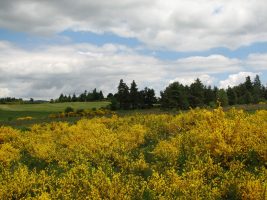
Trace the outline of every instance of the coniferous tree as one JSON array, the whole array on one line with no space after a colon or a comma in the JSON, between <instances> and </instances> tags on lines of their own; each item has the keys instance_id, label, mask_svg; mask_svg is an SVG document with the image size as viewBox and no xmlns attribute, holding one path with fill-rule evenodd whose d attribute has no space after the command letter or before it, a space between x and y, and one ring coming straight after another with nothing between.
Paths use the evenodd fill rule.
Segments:
<instances>
[{"instance_id":1,"label":"coniferous tree","mask_svg":"<svg viewBox=\"0 0 267 200\"><path fill-rule=\"evenodd\" d=\"M119 102L119 107L122 109L129 109L130 105L129 104L129 88L126 83L123 82L123 78L122 80L121 78L118 88L117 98Z\"/></svg>"},{"instance_id":2,"label":"coniferous tree","mask_svg":"<svg viewBox=\"0 0 267 200\"><path fill-rule=\"evenodd\" d=\"M99 100L103 100L104 98L103 92L100 90L99 95Z\"/></svg>"},{"instance_id":3,"label":"coniferous tree","mask_svg":"<svg viewBox=\"0 0 267 200\"><path fill-rule=\"evenodd\" d=\"M67 101L67 102L71 102L72 100L71 96L69 95L68 94Z\"/></svg>"},{"instance_id":4,"label":"coniferous tree","mask_svg":"<svg viewBox=\"0 0 267 200\"><path fill-rule=\"evenodd\" d=\"M114 96L112 93L110 93L107 95L107 99L111 100Z\"/></svg>"},{"instance_id":5,"label":"coniferous tree","mask_svg":"<svg viewBox=\"0 0 267 200\"><path fill-rule=\"evenodd\" d=\"M99 94L97 92L96 88L95 88L92 93L92 99L94 100L98 100L99 98Z\"/></svg>"},{"instance_id":6,"label":"coniferous tree","mask_svg":"<svg viewBox=\"0 0 267 200\"><path fill-rule=\"evenodd\" d=\"M228 97L226 91L224 89L220 89L217 94L217 98L220 103L221 103L221 106L227 106L228 104Z\"/></svg>"},{"instance_id":7,"label":"coniferous tree","mask_svg":"<svg viewBox=\"0 0 267 200\"><path fill-rule=\"evenodd\" d=\"M249 92L252 94L253 92L253 84L252 84L250 76L249 76L247 77L246 78L245 83L244 83L247 90Z\"/></svg>"},{"instance_id":8,"label":"coniferous tree","mask_svg":"<svg viewBox=\"0 0 267 200\"><path fill-rule=\"evenodd\" d=\"M204 86L200 80L200 79L197 78L194 83L193 82L190 86L189 102L191 107L200 107L204 105Z\"/></svg>"},{"instance_id":9,"label":"coniferous tree","mask_svg":"<svg viewBox=\"0 0 267 200\"><path fill-rule=\"evenodd\" d=\"M253 102L253 98L250 92L248 91L246 91L243 97L244 99L245 104L249 104Z\"/></svg>"},{"instance_id":10,"label":"coniferous tree","mask_svg":"<svg viewBox=\"0 0 267 200\"><path fill-rule=\"evenodd\" d=\"M87 90L85 90L84 93L80 94L79 99L79 101L84 102L88 101L87 100L86 96L87 98Z\"/></svg>"},{"instance_id":11,"label":"coniferous tree","mask_svg":"<svg viewBox=\"0 0 267 200\"><path fill-rule=\"evenodd\" d=\"M263 97L266 101L267 99L267 84L264 88L263 86Z\"/></svg>"},{"instance_id":12,"label":"coniferous tree","mask_svg":"<svg viewBox=\"0 0 267 200\"><path fill-rule=\"evenodd\" d=\"M60 94L60 96L58 100L60 102L64 102L64 95L62 94Z\"/></svg>"},{"instance_id":13,"label":"coniferous tree","mask_svg":"<svg viewBox=\"0 0 267 200\"><path fill-rule=\"evenodd\" d=\"M131 102L131 107L132 109L136 109L138 107L139 99L139 95L137 86L134 80L133 81L131 84L129 96L130 104Z\"/></svg>"},{"instance_id":14,"label":"coniferous tree","mask_svg":"<svg viewBox=\"0 0 267 200\"><path fill-rule=\"evenodd\" d=\"M189 105L187 97L186 90L184 86L178 82L175 82L171 84L162 92L161 93L161 103L162 107L167 108L172 108L185 109L189 107Z\"/></svg>"},{"instance_id":15,"label":"coniferous tree","mask_svg":"<svg viewBox=\"0 0 267 200\"><path fill-rule=\"evenodd\" d=\"M229 86L226 92L228 97L228 99L229 105L233 105L237 104L237 95L234 89L230 87Z\"/></svg>"},{"instance_id":16,"label":"coniferous tree","mask_svg":"<svg viewBox=\"0 0 267 200\"><path fill-rule=\"evenodd\" d=\"M209 87L205 87L204 90L204 104L209 106L213 106L215 104L216 100L216 93L214 93L214 90L210 87L212 86L207 86Z\"/></svg>"},{"instance_id":17,"label":"coniferous tree","mask_svg":"<svg viewBox=\"0 0 267 200\"><path fill-rule=\"evenodd\" d=\"M260 79L258 75L257 74L253 82L253 103L260 103L258 102L262 99L263 95L262 96L263 92L263 87L261 83Z\"/></svg>"},{"instance_id":18,"label":"coniferous tree","mask_svg":"<svg viewBox=\"0 0 267 200\"><path fill-rule=\"evenodd\" d=\"M141 108L152 108L154 103L156 103L155 91L152 89L145 87L143 91L142 89L139 94L140 94Z\"/></svg>"},{"instance_id":19,"label":"coniferous tree","mask_svg":"<svg viewBox=\"0 0 267 200\"><path fill-rule=\"evenodd\" d=\"M72 97L72 102L76 102L77 100L76 94L74 93Z\"/></svg>"}]
</instances>

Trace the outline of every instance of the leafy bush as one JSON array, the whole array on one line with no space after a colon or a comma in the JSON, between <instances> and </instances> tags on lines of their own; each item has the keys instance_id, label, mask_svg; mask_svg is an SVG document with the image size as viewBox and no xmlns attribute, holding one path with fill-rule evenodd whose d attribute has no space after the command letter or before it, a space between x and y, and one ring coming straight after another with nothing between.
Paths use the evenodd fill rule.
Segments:
<instances>
[{"instance_id":1,"label":"leafy bush","mask_svg":"<svg viewBox=\"0 0 267 200\"><path fill-rule=\"evenodd\" d=\"M74 109L71 107L66 107L64 111L66 113L74 112Z\"/></svg>"},{"instance_id":2,"label":"leafy bush","mask_svg":"<svg viewBox=\"0 0 267 200\"><path fill-rule=\"evenodd\" d=\"M244 111L233 109L225 113L221 108L212 110L196 109L176 115L163 114L159 115L152 114L146 115L137 114L123 117L114 116L79 120L76 124L69 124L65 122L55 122L44 125L34 125L29 131L20 131L6 127L0 127L0 199L141 199L265 199L267 193L266 189L267 137L267 110L262 110L250 115ZM82 112L89 115L104 114L105 110L86 110Z\"/></svg>"},{"instance_id":3,"label":"leafy bush","mask_svg":"<svg viewBox=\"0 0 267 200\"><path fill-rule=\"evenodd\" d=\"M21 120L32 120L34 118L30 116L25 116L27 117L20 117L16 119L20 121Z\"/></svg>"}]
</instances>

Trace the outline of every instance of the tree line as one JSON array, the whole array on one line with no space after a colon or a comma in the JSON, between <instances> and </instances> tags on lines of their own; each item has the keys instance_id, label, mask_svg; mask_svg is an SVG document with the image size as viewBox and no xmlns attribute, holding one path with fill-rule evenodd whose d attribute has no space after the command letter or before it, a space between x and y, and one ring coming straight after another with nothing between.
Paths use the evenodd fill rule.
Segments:
<instances>
[{"instance_id":1,"label":"tree line","mask_svg":"<svg viewBox=\"0 0 267 200\"><path fill-rule=\"evenodd\" d=\"M19 99L12 97L6 97L4 98L0 98L0 104L13 103L22 103L23 101L23 99L19 98Z\"/></svg>"},{"instance_id":2,"label":"tree line","mask_svg":"<svg viewBox=\"0 0 267 200\"><path fill-rule=\"evenodd\" d=\"M244 82L236 86L230 87L230 86L226 89L220 89L217 87L205 86L200 79L196 79L191 85L184 85L178 82L174 82L168 85L164 90L160 92L160 97L156 98L154 89L146 87L142 90L139 90L135 81L133 80L130 87L121 79L117 88L117 92L113 94L109 93L105 99L102 90L98 91L96 88L90 92L86 90L79 95L74 94L72 95L66 95L62 94L55 100L51 99L50 103L73 102L84 102L108 100L111 102L110 108L113 110L120 109L140 109L151 108L156 104L163 108L170 109L174 108L181 109L185 109L199 107L214 107L219 100L222 106L242 104L256 104L262 101L267 101L267 88L262 84L258 75L256 75L255 79L252 81L249 75ZM25 101L19 99L7 97L8 98L1 98L0 103L25 103L23 102L33 103L35 100Z\"/></svg>"},{"instance_id":3,"label":"tree line","mask_svg":"<svg viewBox=\"0 0 267 200\"><path fill-rule=\"evenodd\" d=\"M103 93L100 89L99 93L96 88L91 92L89 92L86 90L78 96L77 97L75 93L71 96L72 95L68 95L60 94L59 98L55 99L56 100L51 99L50 102L53 103L71 102L82 102L99 101L104 99L104 97Z\"/></svg>"},{"instance_id":4,"label":"tree line","mask_svg":"<svg viewBox=\"0 0 267 200\"><path fill-rule=\"evenodd\" d=\"M110 106L112 110L121 109L137 109L152 108L155 103L157 102L157 98L156 98L154 89L153 89L146 87L142 90L138 91L137 85L134 80L132 82L129 89L127 84L121 79L117 88L117 93L114 94L110 93L108 94L107 98L111 101L111 105Z\"/></svg>"},{"instance_id":5,"label":"tree line","mask_svg":"<svg viewBox=\"0 0 267 200\"><path fill-rule=\"evenodd\" d=\"M252 82L250 76L246 77L245 82L233 87L228 86L228 89L220 89L217 87L205 86L198 77L191 85L184 85L178 82L174 82L168 85L164 90L160 92L160 98L156 98L154 89L146 88L144 90L138 91L137 85L134 80L129 87L121 79L117 88L117 92L114 95L110 93L107 97L111 102L111 109L135 109L150 108L157 103L160 107L168 109L176 108L177 109L186 109L198 107L215 107L218 101L223 106L242 104L256 104L262 101L267 101L267 87L263 86L258 75L255 78Z\"/></svg>"},{"instance_id":6,"label":"tree line","mask_svg":"<svg viewBox=\"0 0 267 200\"><path fill-rule=\"evenodd\" d=\"M206 86L197 78L190 86L184 85L178 82L171 83L165 90L160 93L161 96L160 101L162 108L171 108L186 109L190 108L207 106L214 107L218 100L222 106L241 104L255 104L261 101L266 101L267 97L267 87L263 86L258 75L257 74L255 78L252 82L250 76L246 77L245 82L233 87L229 87L226 89L220 89L217 87Z\"/></svg>"}]
</instances>

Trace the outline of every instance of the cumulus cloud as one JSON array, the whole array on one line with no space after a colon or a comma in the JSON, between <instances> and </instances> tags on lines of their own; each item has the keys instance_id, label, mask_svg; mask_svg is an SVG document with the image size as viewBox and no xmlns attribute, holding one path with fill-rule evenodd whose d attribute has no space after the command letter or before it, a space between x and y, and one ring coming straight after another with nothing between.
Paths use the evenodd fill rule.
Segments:
<instances>
[{"instance_id":1,"label":"cumulus cloud","mask_svg":"<svg viewBox=\"0 0 267 200\"><path fill-rule=\"evenodd\" d=\"M118 83L121 78L125 80L129 85L133 79L137 82L140 89L146 86L152 87L157 91L159 91L169 84L170 80L177 80L185 84L192 82L198 77L207 85L213 84L215 80L214 75L221 73L222 69L226 73L235 73L242 69L240 60L232 59L218 55L213 55L205 57L191 57L179 59L175 61L162 61L152 56L142 55L133 49L120 45L107 44L102 46L96 46L88 44L77 44L44 46L31 50L22 49L6 42L0 42L0 82L1 94L25 98L31 97L44 99L55 98L62 92L66 94L79 93L86 89L91 90L95 88L103 90L105 93L110 92L115 92Z\"/></svg>"},{"instance_id":2,"label":"cumulus cloud","mask_svg":"<svg viewBox=\"0 0 267 200\"><path fill-rule=\"evenodd\" d=\"M266 22L267 14L267 5L265 0L234 0L230 1L222 0L213 1L207 0L164 0L157 0L153 1L147 0L118 0L108 1L104 0L92 1L88 1L78 0L74 2L70 0L48 0L44 1L24 0L0 1L0 27L20 31L25 31L40 35L48 35L58 33L68 29L79 31L90 31L98 33L109 32L125 37L135 37L151 48L156 48L171 49L181 51L203 50L215 47L225 47L233 49L244 45L267 40L267 26Z\"/></svg>"},{"instance_id":3,"label":"cumulus cloud","mask_svg":"<svg viewBox=\"0 0 267 200\"><path fill-rule=\"evenodd\" d=\"M228 86L232 87L244 82L246 78L246 77L251 76L249 77L253 80L258 73L259 76L259 73L249 72L238 72L240 73L234 74L229 75L227 79L225 80L220 81L219 86L221 88L225 88L225 90Z\"/></svg>"},{"instance_id":4,"label":"cumulus cloud","mask_svg":"<svg viewBox=\"0 0 267 200\"><path fill-rule=\"evenodd\" d=\"M219 73L233 71L239 71L241 68L241 61L237 59L233 59L220 55L212 55L205 57L201 56L197 56L184 58L179 59L176 61L176 65L191 71L195 73L195 74L204 73Z\"/></svg>"},{"instance_id":5,"label":"cumulus cloud","mask_svg":"<svg viewBox=\"0 0 267 200\"><path fill-rule=\"evenodd\" d=\"M170 81L170 83L176 82L177 81L182 84L185 85L189 85L194 82L195 82L196 79L199 78L203 84L207 86L214 85L214 81L216 80L215 78L207 74L203 74L198 76L196 75L190 75L179 77L178 77L175 79Z\"/></svg>"},{"instance_id":6,"label":"cumulus cloud","mask_svg":"<svg viewBox=\"0 0 267 200\"><path fill-rule=\"evenodd\" d=\"M0 86L0 97L6 97L10 95L10 92L8 88L1 88Z\"/></svg>"},{"instance_id":7,"label":"cumulus cloud","mask_svg":"<svg viewBox=\"0 0 267 200\"><path fill-rule=\"evenodd\" d=\"M246 63L248 67L249 67L253 66L255 69L260 70L267 70L267 54L253 54L249 55Z\"/></svg>"},{"instance_id":8,"label":"cumulus cloud","mask_svg":"<svg viewBox=\"0 0 267 200\"><path fill-rule=\"evenodd\" d=\"M53 97L61 92L67 93L82 92L81 90L97 88L106 91L113 91L120 78L131 80L135 79L139 82L147 82L147 83L159 81L159 74L164 75L160 61L150 57L146 57L133 53L126 52L121 54L121 51L124 47L109 45L98 47L86 44L66 46L56 46L43 48L33 51L28 51L13 47L3 43L0 46L0 74L0 84L12 91L10 95L25 97L45 98L49 97Z\"/></svg>"}]
</instances>

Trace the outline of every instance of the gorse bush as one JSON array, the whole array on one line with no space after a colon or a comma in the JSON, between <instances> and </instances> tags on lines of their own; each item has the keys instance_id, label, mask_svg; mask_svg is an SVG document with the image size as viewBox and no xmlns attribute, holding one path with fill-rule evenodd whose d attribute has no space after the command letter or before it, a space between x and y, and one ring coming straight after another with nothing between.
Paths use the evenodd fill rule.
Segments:
<instances>
[{"instance_id":1,"label":"gorse bush","mask_svg":"<svg viewBox=\"0 0 267 200\"><path fill-rule=\"evenodd\" d=\"M0 127L0 199L157 199L266 199L267 191L267 111L258 111L254 114L248 114L240 110L233 109L227 112L219 108L212 111L197 109L178 115L142 115L138 114L122 117L117 116L88 119L82 119L73 125L63 122L44 125L35 125L28 131L20 131L5 127Z\"/></svg>"},{"instance_id":2,"label":"gorse bush","mask_svg":"<svg viewBox=\"0 0 267 200\"><path fill-rule=\"evenodd\" d=\"M66 107L64 111L65 113L69 113L74 112L74 109L71 107Z\"/></svg>"},{"instance_id":3,"label":"gorse bush","mask_svg":"<svg viewBox=\"0 0 267 200\"><path fill-rule=\"evenodd\" d=\"M49 117L50 118L54 119L57 118L77 117L89 117L102 116L106 116L115 114L116 113L108 109L103 108L97 109L96 108L90 109L79 109L75 112L71 107L71 111L69 108L67 112L65 108L65 112L59 113L50 114Z\"/></svg>"},{"instance_id":4,"label":"gorse bush","mask_svg":"<svg viewBox=\"0 0 267 200\"><path fill-rule=\"evenodd\" d=\"M32 120L34 118L30 116L25 116L27 117L20 117L15 120L17 120L21 121L24 120Z\"/></svg>"}]
</instances>

